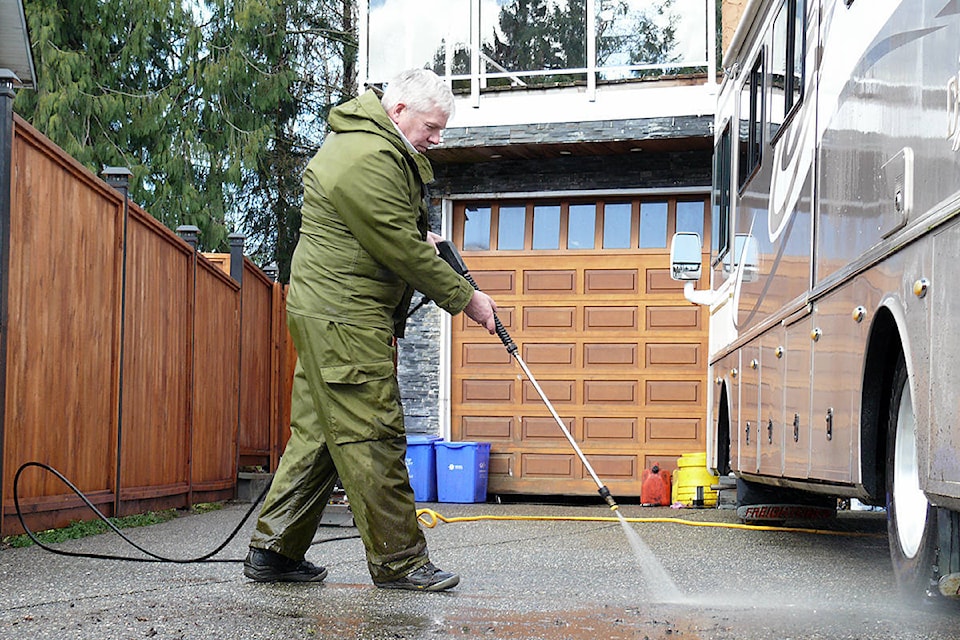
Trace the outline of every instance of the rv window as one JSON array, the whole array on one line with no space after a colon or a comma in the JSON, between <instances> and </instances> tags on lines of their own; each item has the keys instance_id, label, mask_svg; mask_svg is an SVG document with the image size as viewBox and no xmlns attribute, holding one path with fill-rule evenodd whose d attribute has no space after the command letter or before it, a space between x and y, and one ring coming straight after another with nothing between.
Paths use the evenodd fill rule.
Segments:
<instances>
[{"instance_id":1,"label":"rv window","mask_svg":"<svg viewBox=\"0 0 960 640\"><path fill-rule=\"evenodd\" d=\"M715 147L713 165L712 210L711 223L711 250L714 265L721 260L727 252L729 245L729 227L732 153L731 144L731 126L728 121Z\"/></svg>"},{"instance_id":2,"label":"rv window","mask_svg":"<svg viewBox=\"0 0 960 640\"><path fill-rule=\"evenodd\" d=\"M762 129L764 117L763 92L764 62L762 53L753 65L750 74L741 91L739 129L739 185L742 189L759 166L761 162L762 150Z\"/></svg>"},{"instance_id":3,"label":"rv window","mask_svg":"<svg viewBox=\"0 0 960 640\"><path fill-rule=\"evenodd\" d=\"M776 135L788 116L801 100L803 84L803 57L805 26L805 0L783 0L774 23L772 38L772 52L770 64L772 98L770 120L771 136Z\"/></svg>"}]
</instances>

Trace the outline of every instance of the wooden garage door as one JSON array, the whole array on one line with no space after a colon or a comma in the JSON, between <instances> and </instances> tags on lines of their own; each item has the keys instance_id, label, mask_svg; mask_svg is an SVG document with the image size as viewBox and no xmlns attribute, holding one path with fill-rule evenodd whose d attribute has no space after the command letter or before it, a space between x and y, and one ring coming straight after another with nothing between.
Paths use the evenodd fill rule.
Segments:
<instances>
[{"instance_id":1,"label":"wooden garage door","mask_svg":"<svg viewBox=\"0 0 960 640\"><path fill-rule=\"evenodd\" d=\"M680 454L703 450L706 397L706 311L684 300L681 284L669 279L668 239L677 230L705 232L707 205L704 199L657 198L461 203L455 208L454 238L479 286L497 300L499 315L537 381L602 480L616 496L640 496L642 470L656 464L671 470ZM597 489L538 394L500 342L461 314L454 319L452 337L452 439L491 442L489 492L587 496Z\"/></svg>"}]
</instances>

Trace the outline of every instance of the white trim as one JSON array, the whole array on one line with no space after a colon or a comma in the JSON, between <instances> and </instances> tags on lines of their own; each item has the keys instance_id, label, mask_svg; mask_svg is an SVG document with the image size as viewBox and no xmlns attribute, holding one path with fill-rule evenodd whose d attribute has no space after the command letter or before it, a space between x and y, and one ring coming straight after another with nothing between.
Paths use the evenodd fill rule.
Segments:
<instances>
[{"instance_id":1,"label":"white trim","mask_svg":"<svg viewBox=\"0 0 960 640\"><path fill-rule=\"evenodd\" d=\"M587 47L586 51L587 55L587 99L591 102L595 102L597 95L597 87L596 22L596 11L595 0L586 0L586 27Z\"/></svg>"},{"instance_id":2,"label":"white trim","mask_svg":"<svg viewBox=\"0 0 960 640\"><path fill-rule=\"evenodd\" d=\"M716 38L717 24L716 17L717 3L721 0L716 0L707 3L707 32L706 36L708 51L707 50L708 62L707 66L709 75L708 82L715 93L717 84L716 79L719 70L718 66L720 62L717 58L717 36Z\"/></svg>"},{"instance_id":3,"label":"white trim","mask_svg":"<svg viewBox=\"0 0 960 640\"><path fill-rule=\"evenodd\" d=\"M710 194L711 186L701 186L666 188L647 188L553 191L517 192L494 192L459 194L447 194L443 196L445 206L448 201L487 199L537 199L583 197L634 196L683 195ZM445 207L443 215L452 218L452 212L448 212ZM449 219L445 224L449 225Z\"/></svg>"},{"instance_id":4,"label":"white trim","mask_svg":"<svg viewBox=\"0 0 960 640\"><path fill-rule=\"evenodd\" d=\"M358 7L358 46L357 81L358 92L363 94L363 89L369 77L369 13L368 0L361 0L357 3Z\"/></svg>"},{"instance_id":5,"label":"white trim","mask_svg":"<svg viewBox=\"0 0 960 640\"><path fill-rule=\"evenodd\" d=\"M438 393L437 414L440 436L447 440L451 439L452 427L451 373L452 343L452 316L445 312L440 314L441 321L439 339L438 370ZM453 202L445 197L441 202L441 224L440 235L447 240L452 238Z\"/></svg>"}]
</instances>

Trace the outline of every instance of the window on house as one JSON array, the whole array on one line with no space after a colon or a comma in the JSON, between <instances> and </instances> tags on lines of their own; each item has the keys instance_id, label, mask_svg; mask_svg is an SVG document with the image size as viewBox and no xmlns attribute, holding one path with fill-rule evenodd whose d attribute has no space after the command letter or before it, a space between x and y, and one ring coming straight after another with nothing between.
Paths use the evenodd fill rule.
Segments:
<instances>
[{"instance_id":1,"label":"window on house","mask_svg":"<svg viewBox=\"0 0 960 640\"><path fill-rule=\"evenodd\" d=\"M432 68L440 75L469 77L471 8L471 0L445 0L431 3L429 17L419 10L411 10L412 3L407 0L369 0L368 15L368 61L367 76L371 82L385 82L404 69L423 67Z\"/></svg>"},{"instance_id":2,"label":"window on house","mask_svg":"<svg viewBox=\"0 0 960 640\"><path fill-rule=\"evenodd\" d=\"M709 48L714 46L715 35L708 32L706 14L713 6L713 0L689 0L665 2L646 0L555 0L543 1L443 0L430 3L429 12L423 13L421 0L359 0L367 12L367 41L361 44L368 56L363 81L373 84L386 82L402 69L425 66L450 79L455 89L467 87L473 74L474 47L482 68L475 70L483 87L538 85L586 80L590 58L596 59L597 78L602 81L649 77L667 73L705 73ZM596 23L594 52L587 51L587 12L592 6Z\"/></svg>"},{"instance_id":3,"label":"window on house","mask_svg":"<svg viewBox=\"0 0 960 640\"><path fill-rule=\"evenodd\" d=\"M691 67L706 67L708 58L707 13L703 4L689 0L683 2L661 3L648 0L620 0L616 2L596 0L596 16L597 65L602 79L615 80L650 76Z\"/></svg>"}]
</instances>

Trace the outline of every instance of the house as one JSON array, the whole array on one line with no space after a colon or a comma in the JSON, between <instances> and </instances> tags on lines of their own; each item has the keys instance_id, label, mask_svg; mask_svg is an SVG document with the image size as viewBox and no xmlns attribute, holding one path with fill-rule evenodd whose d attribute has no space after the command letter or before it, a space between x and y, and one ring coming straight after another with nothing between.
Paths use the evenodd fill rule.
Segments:
<instances>
[{"instance_id":1,"label":"house","mask_svg":"<svg viewBox=\"0 0 960 640\"><path fill-rule=\"evenodd\" d=\"M725 25L735 25L742 0L361 0L360 5L360 84L377 85L404 68L427 65L449 80L456 96L456 111L439 146L428 152L437 176L431 190L436 227L456 243L478 284L498 301L501 318L540 385L597 472L615 495L639 496L642 470L657 464L670 470L683 452L703 450L707 394L707 311L687 302L669 275L669 240L675 231L697 231L709 243L714 108L718 86L718 17L722 8ZM401 346L400 375L409 432L437 433L451 440L490 442L489 492L587 496L597 489L531 383L496 338L459 316L451 319L434 307L417 315Z\"/></svg>"}]
</instances>

